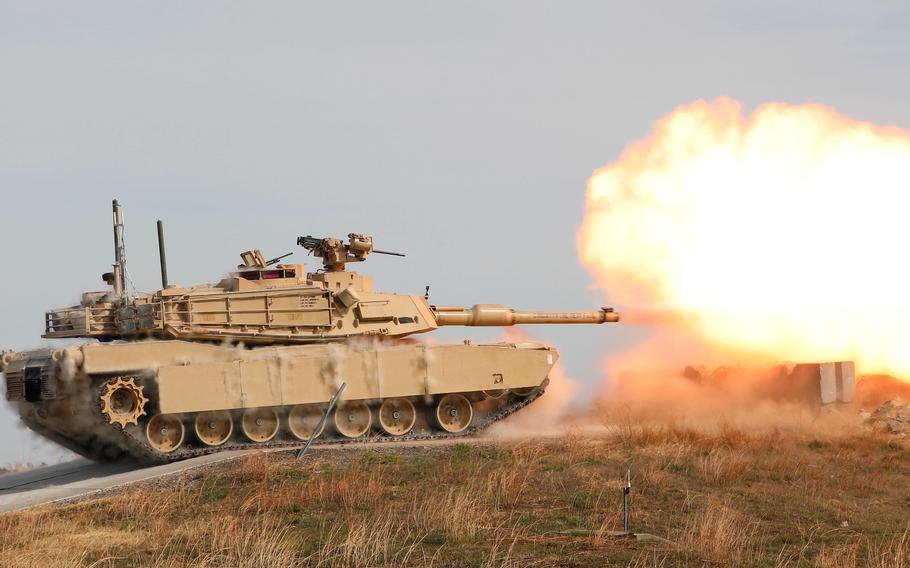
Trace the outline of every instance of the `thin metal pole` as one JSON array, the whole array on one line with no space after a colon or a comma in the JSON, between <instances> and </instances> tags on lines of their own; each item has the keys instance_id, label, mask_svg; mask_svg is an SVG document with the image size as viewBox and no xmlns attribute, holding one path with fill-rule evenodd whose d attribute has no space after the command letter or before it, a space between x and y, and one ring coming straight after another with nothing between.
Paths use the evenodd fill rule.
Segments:
<instances>
[{"instance_id":1,"label":"thin metal pole","mask_svg":"<svg viewBox=\"0 0 910 568\"><path fill-rule=\"evenodd\" d=\"M167 266L165 246L163 221L159 220L157 222L157 228L159 252L161 273L162 289L166 289L168 285Z\"/></svg>"},{"instance_id":2,"label":"thin metal pole","mask_svg":"<svg viewBox=\"0 0 910 568\"><path fill-rule=\"evenodd\" d=\"M631 474L630 470L627 470L627 477L626 482L623 487L623 529L625 533L630 533L630 503L631 481Z\"/></svg>"},{"instance_id":3,"label":"thin metal pole","mask_svg":"<svg viewBox=\"0 0 910 568\"><path fill-rule=\"evenodd\" d=\"M125 282L124 265L123 226L121 209L118 200L114 199L112 203L115 259L114 270L114 293L119 296L123 295Z\"/></svg>"},{"instance_id":4,"label":"thin metal pole","mask_svg":"<svg viewBox=\"0 0 910 568\"><path fill-rule=\"evenodd\" d=\"M313 431L310 437L306 443L298 452L296 456L298 460L302 458L308 450L314 439L322 430L329 414L331 413L337 402L340 396L346 387L346 382L342 382L339 388L330 400L327 408L325 412L317 426Z\"/></svg>"}]
</instances>

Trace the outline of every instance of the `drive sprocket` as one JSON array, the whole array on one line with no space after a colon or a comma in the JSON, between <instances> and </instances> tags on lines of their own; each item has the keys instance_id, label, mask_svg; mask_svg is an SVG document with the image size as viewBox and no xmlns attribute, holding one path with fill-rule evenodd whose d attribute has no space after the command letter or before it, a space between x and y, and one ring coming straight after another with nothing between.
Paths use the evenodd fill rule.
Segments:
<instances>
[{"instance_id":1,"label":"drive sprocket","mask_svg":"<svg viewBox=\"0 0 910 568\"><path fill-rule=\"evenodd\" d=\"M144 387L137 384L134 377L118 377L106 383L100 396L101 404L101 411L110 424L119 424L122 429L129 424L138 424L138 419L142 416L147 414L145 408L149 400L144 394Z\"/></svg>"}]
</instances>

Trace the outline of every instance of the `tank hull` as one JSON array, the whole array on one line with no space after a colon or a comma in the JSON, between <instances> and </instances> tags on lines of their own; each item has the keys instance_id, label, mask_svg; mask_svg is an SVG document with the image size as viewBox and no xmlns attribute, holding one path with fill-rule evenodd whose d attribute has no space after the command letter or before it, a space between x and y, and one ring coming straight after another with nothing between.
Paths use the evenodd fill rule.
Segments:
<instances>
[{"instance_id":1,"label":"tank hull","mask_svg":"<svg viewBox=\"0 0 910 568\"><path fill-rule=\"evenodd\" d=\"M181 341L151 341L85 345L61 349L6 354L3 363L7 399L18 406L23 421L35 431L91 458L112 458L127 454L147 460L166 461L229 449L300 444L314 433L331 397L345 384L338 405L313 443L337 443L354 440L386 440L467 435L523 407L542 393L549 372L559 355L549 346L529 343L426 345L417 342L364 339L344 343L246 348Z\"/></svg>"}]
</instances>

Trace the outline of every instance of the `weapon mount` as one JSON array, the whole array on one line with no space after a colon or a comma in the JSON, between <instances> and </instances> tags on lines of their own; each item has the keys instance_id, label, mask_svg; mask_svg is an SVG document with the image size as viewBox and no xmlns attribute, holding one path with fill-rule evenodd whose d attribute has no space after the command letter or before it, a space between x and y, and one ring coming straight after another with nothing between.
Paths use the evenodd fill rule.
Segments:
<instances>
[{"instance_id":1,"label":"weapon mount","mask_svg":"<svg viewBox=\"0 0 910 568\"><path fill-rule=\"evenodd\" d=\"M372 236L353 233L349 233L347 243L335 238L317 238L309 235L298 237L297 244L308 250L311 254L322 259L325 270L330 272L343 271L347 262L363 262L370 253L404 257L406 254L374 249Z\"/></svg>"}]
</instances>

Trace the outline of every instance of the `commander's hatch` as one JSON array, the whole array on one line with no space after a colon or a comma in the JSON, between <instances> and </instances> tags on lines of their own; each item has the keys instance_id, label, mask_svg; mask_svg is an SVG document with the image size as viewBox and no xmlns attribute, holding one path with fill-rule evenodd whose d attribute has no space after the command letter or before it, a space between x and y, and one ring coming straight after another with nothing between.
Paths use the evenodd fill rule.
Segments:
<instances>
[{"instance_id":1,"label":"commander's hatch","mask_svg":"<svg viewBox=\"0 0 910 568\"><path fill-rule=\"evenodd\" d=\"M302 285L307 281L304 264L276 264L282 259L293 253L289 253L266 261L260 250L254 249L240 253L243 264L238 265L238 271L232 274L233 286L233 291L251 290Z\"/></svg>"},{"instance_id":2,"label":"commander's hatch","mask_svg":"<svg viewBox=\"0 0 910 568\"><path fill-rule=\"evenodd\" d=\"M240 254L243 264L238 266L238 268L265 268L268 266L260 250L255 249L253 250L245 251Z\"/></svg>"}]
</instances>

